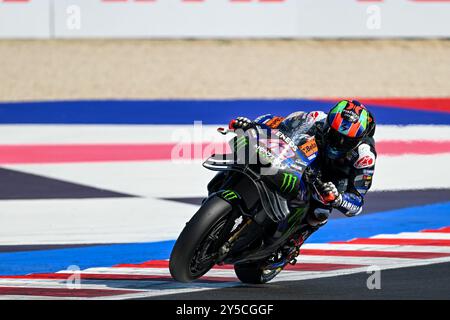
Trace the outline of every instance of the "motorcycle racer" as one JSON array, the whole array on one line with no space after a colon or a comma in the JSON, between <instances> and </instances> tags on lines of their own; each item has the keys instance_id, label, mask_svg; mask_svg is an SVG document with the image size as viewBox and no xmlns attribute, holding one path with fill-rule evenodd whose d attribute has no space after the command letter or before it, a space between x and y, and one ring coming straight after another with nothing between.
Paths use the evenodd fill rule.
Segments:
<instances>
[{"instance_id":1,"label":"motorcycle racer","mask_svg":"<svg viewBox=\"0 0 450 320\"><path fill-rule=\"evenodd\" d=\"M376 158L374 135L375 123L373 116L362 104L354 100L342 100L327 113L298 111L287 116L263 115L252 121L242 116L230 121L229 130L218 128L218 132L224 135L234 134L226 153L213 154L203 163L203 167L218 172L207 185L208 197L204 199L199 209L186 225L177 240L171 254L169 268L172 276L178 281L189 282L202 276L217 264L232 264L239 280L245 283L260 284L269 282L289 264L295 264L305 241L328 221L331 211L335 209L350 217L360 213L364 204L364 196L371 187Z\"/></svg>"},{"instance_id":2,"label":"motorcycle racer","mask_svg":"<svg viewBox=\"0 0 450 320\"><path fill-rule=\"evenodd\" d=\"M315 136L319 150L319 165L322 175L322 181L327 181L319 186L314 194L311 206L307 216L307 221L311 228L307 235L303 235L303 242L309 235L327 222L332 209L336 209L349 217L355 216L361 213L364 203L364 197L370 188L372 183L377 155L375 147L374 135L376 124L373 116L364 105L355 100L344 100L339 102L327 113L319 111L309 112L296 112L285 117L268 114L259 117L253 121L244 117L238 117L230 122L230 127L245 130L256 125L273 129L279 129L289 136L294 137L298 132L305 133L305 125L307 134ZM295 208L295 199L292 204Z\"/></svg>"}]
</instances>

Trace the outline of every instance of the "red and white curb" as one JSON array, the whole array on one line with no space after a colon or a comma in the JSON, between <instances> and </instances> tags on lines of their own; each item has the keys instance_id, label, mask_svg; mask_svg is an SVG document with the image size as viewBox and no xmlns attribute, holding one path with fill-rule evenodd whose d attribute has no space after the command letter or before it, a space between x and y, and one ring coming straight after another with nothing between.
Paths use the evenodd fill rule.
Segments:
<instances>
[{"instance_id":1,"label":"red and white curb","mask_svg":"<svg viewBox=\"0 0 450 320\"><path fill-rule=\"evenodd\" d=\"M43 274L32 274L21 276L0 276L0 299L125 299L157 296L239 286L241 284L236 277L232 266L216 267L199 280L189 284L175 282L170 276L167 260L145 262L140 264L123 264L105 268L89 268L76 273L66 270L55 273ZM296 265L288 267L271 282L295 281L367 272L369 267L375 266L381 270L450 262L450 226L435 230L424 230L420 232L407 232L396 234L382 234L368 238L360 238L347 241L318 244L304 244ZM79 285L72 280L79 277Z\"/></svg>"}]
</instances>

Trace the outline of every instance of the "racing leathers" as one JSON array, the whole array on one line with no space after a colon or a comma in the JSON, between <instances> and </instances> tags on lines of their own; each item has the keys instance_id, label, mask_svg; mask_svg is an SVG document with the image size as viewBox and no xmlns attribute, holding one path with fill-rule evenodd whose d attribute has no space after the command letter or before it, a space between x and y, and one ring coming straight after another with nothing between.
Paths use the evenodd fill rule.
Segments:
<instances>
[{"instance_id":1,"label":"racing leathers","mask_svg":"<svg viewBox=\"0 0 450 320\"><path fill-rule=\"evenodd\" d=\"M325 182L314 196L308 216L308 221L310 225L315 226L323 225L327 220L333 208L338 210L348 217L355 216L361 213L364 203L364 197L371 186L374 172L376 157L375 142L373 138L374 127L372 133L363 138L360 144L354 149L349 151L343 158L337 159L332 159L326 156L324 150L326 143L323 133L327 114L320 111L313 112L297 112L285 117L275 116L271 114L260 116L253 122L263 127L266 126L273 129L279 129L292 137L299 133L305 133L315 136L319 150L319 167L322 173L321 180ZM334 194L334 201L326 201L323 195L331 193ZM239 121L244 124L249 120L241 117Z\"/></svg>"}]
</instances>

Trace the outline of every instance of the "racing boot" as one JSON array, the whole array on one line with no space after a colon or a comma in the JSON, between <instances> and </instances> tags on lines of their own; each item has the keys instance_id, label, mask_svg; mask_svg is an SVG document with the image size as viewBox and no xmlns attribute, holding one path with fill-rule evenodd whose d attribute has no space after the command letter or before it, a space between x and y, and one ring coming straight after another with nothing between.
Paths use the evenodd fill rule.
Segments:
<instances>
[{"instance_id":1,"label":"racing boot","mask_svg":"<svg viewBox=\"0 0 450 320\"><path fill-rule=\"evenodd\" d=\"M294 235L290 241L286 246L285 249L290 251L287 254L289 263L293 265L297 262L296 258L300 253L300 248L303 244L312 234L318 230L328 222L328 217L331 211L330 209L326 208L322 208L318 207L308 213L306 220L307 224L301 227Z\"/></svg>"}]
</instances>

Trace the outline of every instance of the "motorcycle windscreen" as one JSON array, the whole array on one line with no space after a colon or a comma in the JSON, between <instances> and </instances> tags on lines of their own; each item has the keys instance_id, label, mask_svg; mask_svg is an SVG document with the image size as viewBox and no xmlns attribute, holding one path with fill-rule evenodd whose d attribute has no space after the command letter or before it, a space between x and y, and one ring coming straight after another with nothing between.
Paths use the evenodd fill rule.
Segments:
<instances>
[{"instance_id":1,"label":"motorcycle windscreen","mask_svg":"<svg viewBox=\"0 0 450 320\"><path fill-rule=\"evenodd\" d=\"M278 168L284 170L288 170L290 169L302 174L306 167L310 166L317 157L318 152L318 148L314 137L306 134L297 137L297 142L280 130L272 130L269 139L260 139L257 149L259 155L263 157L266 161L271 163L272 167Z\"/></svg>"}]
</instances>

